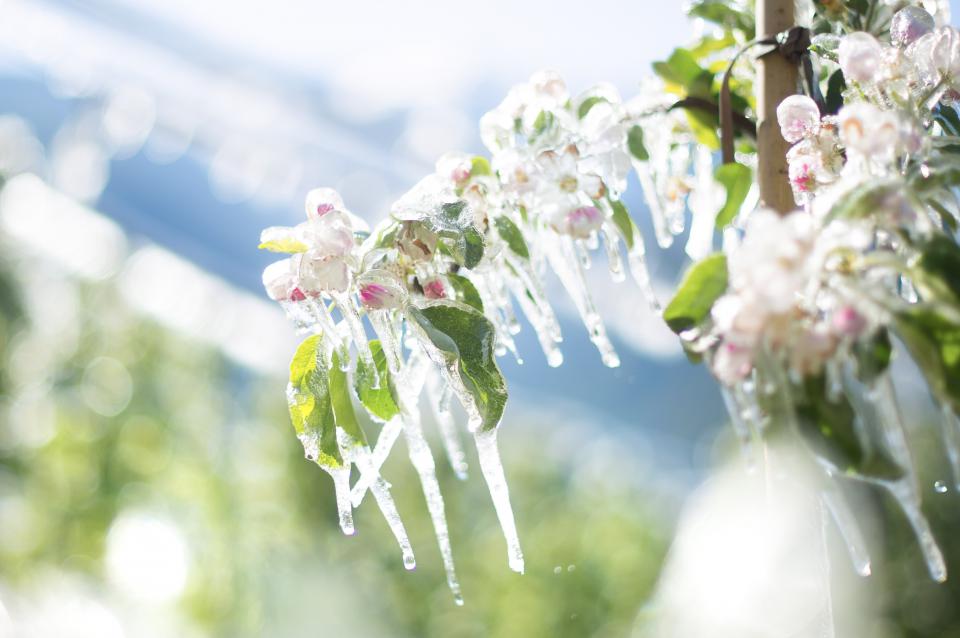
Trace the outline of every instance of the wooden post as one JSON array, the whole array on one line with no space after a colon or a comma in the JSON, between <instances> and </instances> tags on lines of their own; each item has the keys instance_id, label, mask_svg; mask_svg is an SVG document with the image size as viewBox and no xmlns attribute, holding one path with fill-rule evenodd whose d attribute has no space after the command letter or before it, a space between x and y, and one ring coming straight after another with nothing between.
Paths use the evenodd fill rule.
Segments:
<instances>
[{"instance_id":1,"label":"wooden post","mask_svg":"<svg viewBox=\"0 0 960 638\"><path fill-rule=\"evenodd\" d=\"M759 62L757 90L757 107L758 123L757 136L758 158L758 179L761 204L782 213L788 212L796 208L788 178L785 155L790 145L782 138L776 115L776 108L782 100L797 91L798 69L777 53L765 57ZM756 0L756 33L759 38L773 36L794 27L794 0Z\"/></svg>"}]
</instances>

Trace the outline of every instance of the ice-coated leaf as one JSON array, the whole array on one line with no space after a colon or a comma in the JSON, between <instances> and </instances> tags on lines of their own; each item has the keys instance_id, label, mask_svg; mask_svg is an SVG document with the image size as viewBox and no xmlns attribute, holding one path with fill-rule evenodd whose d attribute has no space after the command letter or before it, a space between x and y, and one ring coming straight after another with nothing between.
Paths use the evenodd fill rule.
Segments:
<instances>
[{"instance_id":1,"label":"ice-coated leaf","mask_svg":"<svg viewBox=\"0 0 960 638\"><path fill-rule=\"evenodd\" d=\"M293 254L306 252L309 248L306 243L302 242L296 237L294 229L289 227L284 227L277 226L264 229L261 233L259 246L257 248L274 252Z\"/></svg>"},{"instance_id":2,"label":"ice-coated leaf","mask_svg":"<svg viewBox=\"0 0 960 638\"><path fill-rule=\"evenodd\" d=\"M846 88L846 82L842 70L838 69L829 77L826 99L826 108L827 114L836 115L844 105L843 92Z\"/></svg>"},{"instance_id":3,"label":"ice-coated leaf","mask_svg":"<svg viewBox=\"0 0 960 638\"><path fill-rule=\"evenodd\" d=\"M492 175L492 170L488 160L482 156L474 156L471 161L471 167L470 174L472 177L479 176L488 176Z\"/></svg>"},{"instance_id":4,"label":"ice-coated leaf","mask_svg":"<svg viewBox=\"0 0 960 638\"><path fill-rule=\"evenodd\" d=\"M328 372L330 397L336 426L343 430L355 441L363 445L367 444L366 437L358 421L353 407L352 394L347 374L340 362L338 353L334 351L332 355L332 363Z\"/></svg>"},{"instance_id":5,"label":"ice-coated leaf","mask_svg":"<svg viewBox=\"0 0 960 638\"><path fill-rule=\"evenodd\" d=\"M912 357L923 374L934 395L943 403L949 404L955 412L960 412L960 325L933 309L922 304L896 314L896 332L910 352Z\"/></svg>"},{"instance_id":6,"label":"ice-coated leaf","mask_svg":"<svg viewBox=\"0 0 960 638\"><path fill-rule=\"evenodd\" d=\"M634 245L635 225L624 204L619 200L610 200L612 211L612 220L619 231L629 251Z\"/></svg>"},{"instance_id":7,"label":"ice-coated leaf","mask_svg":"<svg viewBox=\"0 0 960 638\"><path fill-rule=\"evenodd\" d=\"M299 345L290 365L290 378L287 392L289 413L295 431L304 446L306 454L322 466L336 468L343 464L336 437L335 421L327 367L323 358L322 335L312 335Z\"/></svg>"},{"instance_id":8,"label":"ice-coated leaf","mask_svg":"<svg viewBox=\"0 0 960 638\"><path fill-rule=\"evenodd\" d=\"M701 323L708 315L714 303L726 290L728 277L726 256L718 253L709 256L691 266L685 275L676 294L664 310L663 317L670 329L679 334Z\"/></svg>"},{"instance_id":9,"label":"ice-coated leaf","mask_svg":"<svg viewBox=\"0 0 960 638\"><path fill-rule=\"evenodd\" d=\"M856 415L853 407L845 395L831 396L827 389L827 382L824 375L806 377L802 384L794 387L794 402L800 434L815 453L842 472L852 472L862 476L893 481L902 475L902 469L881 450L868 447L859 437L854 422Z\"/></svg>"},{"instance_id":10,"label":"ice-coated leaf","mask_svg":"<svg viewBox=\"0 0 960 638\"><path fill-rule=\"evenodd\" d=\"M892 180L871 180L853 189L840 197L828 214L828 220L865 217L879 210L883 210L882 202L891 195L903 192L905 186L901 179Z\"/></svg>"},{"instance_id":11,"label":"ice-coated leaf","mask_svg":"<svg viewBox=\"0 0 960 638\"><path fill-rule=\"evenodd\" d=\"M733 222L748 194L752 183L752 171L749 167L739 163L721 164L714 173L714 177L724 188L726 192L726 200L716 217L716 227L721 229Z\"/></svg>"},{"instance_id":12,"label":"ice-coated leaf","mask_svg":"<svg viewBox=\"0 0 960 638\"><path fill-rule=\"evenodd\" d=\"M379 387L374 388L374 376L363 361L358 360L354 379L356 392L361 403L370 415L379 421L386 422L399 414L399 409L393 395L393 387L385 353L379 340L371 340L369 344L379 379Z\"/></svg>"},{"instance_id":13,"label":"ice-coated leaf","mask_svg":"<svg viewBox=\"0 0 960 638\"><path fill-rule=\"evenodd\" d=\"M470 306L476 309L480 312L484 311L482 299L474 284L468 278L452 273L447 275L448 280L456 293L457 300Z\"/></svg>"},{"instance_id":14,"label":"ice-coated leaf","mask_svg":"<svg viewBox=\"0 0 960 638\"><path fill-rule=\"evenodd\" d=\"M530 256L526 241L517 225L507 217L500 216L495 219L495 224L500 237L504 240L511 251L515 254L525 259L529 259Z\"/></svg>"},{"instance_id":15,"label":"ice-coated leaf","mask_svg":"<svg viewBox=\"0 0 960 638\"><path fill-rule=\"evenodd\" d=\"M892 346L887 329L881 329L868 340L857 341L853 348L853 353L856 358L858 371L858 378L865 383L871 383L888 369L892 354Z\"/></svg>"},{"instance_id":16,"label":"ice-coated leaf","mask_svg":"<svg viewBox=\"0 0 960 638\"><path fill-rule=\"evenodd\" d=\"M578 118L583 119L588 114L592 107L601 102L609 102L605 97L593 95L587 98L578 106Z\"/></svg>"},{"instance_id":17,"label":"ice-coated leaf","mask_svg":"<svg viewBox=\"0 0 960 638\"><path fill-rule=\"evenodd\" d=\"M951 300L956 304L960 304L960 248L954 240L944 235L936 235L923 246L918 266L920 272L915 282L922 292L926 292L931 298L943 300Z\"/></svg>"},{"instance_id":18,"label":"ice-coated leaf","mask_svg":"<svg viewBox=\"0 0 960 638\"><path fill-rule=\"evenodd\" d=\"M451 254L456 262L466 268L470 269L475 267L483 257L485 245L483 237L479 230L472 226L467 226L450 246Z\"/></svg>"},{"instance_id":19,"label":"ice-coated leaf","mask_svg":"<svg viewBox=\"0 0 960 638\"><path fill-rule=\"evenodd\" d=\"M644 143L644 135L642 127L635 125L629 129L627 141L628 149L631 155L636 159L642 161L646 161L650 159L649 153Z\"/></svg>"},{"instance_id":20,"label":"ice-coated leaf","mask_svg":"<svg viewBox=\"0 0 960 638\"><path fill-rule=\"evenodd\" d=\"M409 315L418 325L437 351L445 358L448 368L455 372L472 399L481 419L480 427L483 431L495 428L499 422L506 404L507 392L505 381L495 359L496 332L491 322L481 313L467 306L441 301L422 308L409 307Z\"/></svg>"}]
</instances>

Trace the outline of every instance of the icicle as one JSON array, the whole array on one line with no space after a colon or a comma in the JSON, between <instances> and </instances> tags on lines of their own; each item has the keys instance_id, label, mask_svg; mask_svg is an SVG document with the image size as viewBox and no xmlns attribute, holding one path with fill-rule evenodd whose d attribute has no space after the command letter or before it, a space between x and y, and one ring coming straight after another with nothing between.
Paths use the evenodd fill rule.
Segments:
<instances>
[{"instance_id":1,"label":"icicle","mask_svg":"<svg viewBox=\"0 0 960 638\"><path fill-rule=\"evenodd\" d=\"M554 311L545 293L541 279L537 276L529 262L507 256L507 261L520 286L515 286L513 278L507 278L506 282L510 287L511 291L518 300L527 300L535 306L540 319L539 323L546 332L550 339L556 343L562 342L562 336L559 324ZM530 320L530 314L525 312Z\"/></svg>"},{"instance_id":2,"label":"icicle","mask_svg":"<svg viewBox=\"0 0 960 638\"><path fill-rule=\"evenodd\" d=\"M941 405L942 431L942 436L946 449L947 456L951 466L953 478L953 482L956 489L960 491L960 422L950 406L945 403Z\"/></svg>"},{"instance_id":3,"label":"icicle","mask_svg":"<svg viewBox=\"0 0 960 638\"><path fill-rule=\"evenodd\" d=\"M446 574L448 584L457 605L463 605L463 600L456 574L445 511L444 503L435 471L435 463L430 448L423 434L418 411L404 401L403 412L404 432L411 462L418 473L437 540Z\"/></svg>"},{"instance_id":4,"label":"icicle","mask_svg":"<svg viewBox=\"0 0 960 638\"><path fill-rule=\"evenodd\" d=\"M642 162L634 161L633 166L640 182L653 224L657 243L663 249L670 248L675 238L668 228L667 219L662 207L658 189L649 162Z\"/></svg>"},{"instance_id":5,"label":"icicle","mask_svg":"<svg viewBox=\"0 0 960 638\"><path fill-rule=\"evenodd\" d=\"M351 359L348 345L339 332L337 325L330 313L325 303L320 299L308 298L317 325L332 348L338 352L341 368L345 370L349 367Z\"/></svg>"},{"instance_id":6,"label":"icicle","mask_svg":"<svg viewBox=\"0 0 960 638\"><path fill-rule=\"evenodd\" d=\"M322 466L325 471L332 477L334 483L336 499L339 517L339 522L341 529L345 535L352 535L355 533L350 496L350 463L344 463L344 465L338 468Z\"/></svg>"},{"instance_id":7,"label":"icicle","mask_svg":"<svg viewBox=\"0 0 960 638\"><path fill-rule=\"evenodd\" d=\"M751 471L755 470L757 463L757 454L751 434L751 430L744 418L744 409L740 404L733 390L721 385L721 393L725 406L730 417L731 423L739 441L742 453L747 464L747 469Z\"/></svg>"},{"instance_id":8,"label":"icicle","mask_svg":"<svg viewBox=\"0 0 960 638\"><path fill-rule=\"evenodd\" d=\"M475 431L474 436L481 470L489 489L507 546L508 556L508 563L511 569L519 573L524 573L524 559L516 528L512 509L509 498L509 492L497 446L497 429L492 429L488 431Z\"/></svg>"},{"instance_id":9,"label":"icicle","mask_svg":"<svg viewBox=\"0 0 960 638\"><path fill-rule=\"evenodd\" d=\"M859 575L866 577L871 574L871 560L861 530L854 514L851 510L843 495L835 485L824 490L821 495L825 506L830 513L846 545L848 553L855 569Z\"/></svg>"},{"instance_id":10,"label":"icicle","mask_svg":"<svg viewBox=\"0 0 960 638\"><path fill-rule=\"evenodd\" d=\"M688 198L688 204L692 217L691 229L685 248L686 254L696 261L708 255L712 249L717 212L723 205L725 194L723 188L714 180L713 154L708 147L698 146L696 151L695 172L695 188Z\"/></svg>"},{"instance_id":11,"label":"icicle","mask_svg":"<svg viewBox=\"0 0 960 638\"><path fill-rule=\"evenodd\" d=\"M388 457L402 429L402 421L397 417L384 424L372 454L372 465L373 471L361 475L351 491L351 500L354 507L359 507L372 482L379 476L379 472Z\"/></svg>"},{"instance_id":12,"label":"icicle","mask_svg":"<svg viewBox=\"0 0 960 638\"><path fill-rule=\"evenodd\" d=\"M556 322L552 309L548 307L545 308L528 297L528 288L525 288L519 280L511 278L508 283L521 309L533 328L549 366L557 367L563 364L563 355L557 344L560 340L555 337L556 333L554 329Z\"/></svg>"},{"instance_id":13,"label":"icicle","mask_svg":"<svg viewBox=\"0 0 960 638\"><path fill-rule=\"evenodd\" d=\"M604 245L606 250L608 265L612 280L616 282L622 282L625 278L624 267L620 244L616 234L612 232L608 225L604 225L601 231Z\"/></svg>"},{"instance_id":14,"label":"icicle","mask_svg":"<svg viewBox=\"0 0 960 638\"><path fill-rule=\"evenodd\" d=\"M493 323L497 334L497 340L494 353L498 356L502 356L509 351L518 362L523 363L512 335L517 333L514 327L520 328L510 306L509 299L498 294L497 286L490 278L482 274L478 274L472 278L474 285L481 297L487 318Z\"/></svg>"},{"instance_id":15,"label":"icicle","mask_svg":"<svg viewBox=\"0 0 960 638\"><path fill-rule=\"evenodd\" d=\"M628 251L628 262L632 276L646 300L651 310L657 314L661 311L660 305L652 286L651 279L646 261L644 239L638 228L634 225L633 242Z\"/></svg>"},{"instance_id":16,"label":"icicle","mask_svg":"<svg viewBox=\"0 0 960 638\"><path fill-rule=\"evenodd\" d=\"M820 512L820 545L818 555L824 595L824 612L821 618L821 624L819 633L822 638L835 638L836 636L832 595L831 568L827 538L827 514L822 501L819 508Z\"/></svg>"},{"instance_id":17,"label":"icicle","mask_svg":"<svg viewBox=\"0 0 960 638\"><path fill-rule=\"evenodd\" d=\"M416 563L413 551L403 523L390 492L390 486L379 474L379 469L374 466L371 451L365 446L359 445L343 446L344 456L356 464L362 475L369 475L370 479L369 488L400 547L404 566L408 570L415 569Z\"/></svg>"},{"instance_id":18,"label":"icicle","mask_svg":"<svg viewBox=\"0 0 960 638\"><path fill-rule=\"evenodd\" d=\"M581 266L585 270L589 270L592 265L591 257L586 243L582 240L577 239L573 241L575 252Z\"/></svg>"},{"instance_id":19,"label":"icicle","mask_svg":"<svg viewBox=\"0 0 960 638\"><path fill-rule=\"evenodd\" d=\"M380 341L391 374L395 375L399 373L402 365L402 352L399 333L400 329L397 321L395 321L391 310L374 310L367 313L368 317L376 335Z\"/></svg>"},{"instance_id":20,"label":"icicle","mask_svg":"<svg viewBox=\"0 0 960 638\"><path fill-rule=\"evenodd\" d=\"M439 375L432 375L428 386L429 402L440 432L445 451L449 462L458 479L463 480L467 479L468 466L466 456L456 431L456 427L450 408L452 393L450 386L445 383Z\"/></svg>"},{"instance_id":21,"label":"icicle","mask_svg":"<svg viewBox=\"0 0 960 638\"><path fill-rule=\"evenodd\" d=\"M572 241L569 237L558 236L545 233L542 237L547 245L548 260L572 299L590 335L591 340L600 352L603 363L609 367L618 367L621 361L607 335L606 330L590 296L581 266L576 257Z\"/></svg>"},{"instance_id":22,"label":"icicle","mask_svg":"<svg viewBox=\"0 0 960 638\"><path fill-rule=\"evenodd\" d=\"M897 502L910 523L913 529L925 559L931 578L938 582L945 582L947 578L947 571L944 559L927 520L920 507L920 502L914 493L912 484L902 479L898 481L882 483Z\"/></svg>"},{"instance_id":23,"label":"icicle","mask_svg":"<svg viewBox=\"0 0 960 638\"><path fill-rule=\"evenodd\" d=\"M876 410L884 439L895 460L905 472L904 480L912 487L915 498L919 501L921 494L919 479L916 470L906 439L905 430L893 385L888 372L878 379L876 386L869 391L869 397Z\"/></svg>"},{"instance_id":24,"label":"icicle","mask_svg":"<svg viewBox=\"0 0 960 638\"><path fill-rule=\"evenodd\" d=\"M371 372L372 380L371 386L375 389L379 388L380 381L369 345L357 303L352 295L340 293L333 293L332 297L340 311L349 330L359 357Z\"/></svg>"}]
</instances>

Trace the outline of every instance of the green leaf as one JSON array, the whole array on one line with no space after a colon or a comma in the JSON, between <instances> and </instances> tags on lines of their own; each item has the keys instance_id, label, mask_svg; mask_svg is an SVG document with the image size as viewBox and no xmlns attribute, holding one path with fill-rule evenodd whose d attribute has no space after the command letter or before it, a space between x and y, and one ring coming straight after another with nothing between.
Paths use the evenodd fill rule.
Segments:
<instances>
[{"instance_id":1,"label":"green leaf","mask_svg":"<svg viewBox=\"0 0 960 638\"><path fill-rule=\"evenodd\" d=\"M613 211L612 220L619 230L628 250L633 248L635 237L635 225L624 204L619 200L611 200L610 203Z\"/></svg>"},{"instance_id":2,"label":"green leaf","mask_svg":"<svg viewBox=\"0 0 960 638\"><path fill-rule=\"evenodd\" d=\"M329 385L329 390L336 426L344 430L348 435L361 444L367 445L367 439L358 421L354 410L350 386L346 371L342 369L339 355L334 350L330 367L328 371Z\"/></svg>"},{"instance_id":3,"label":"green leaf","mask_svg":"<svg viewBox=\"0 0 960 638\"><path fill-rule=\"evenodd\" d=\"M718 117L714 114L698 108L684 108L684 112L688 123L698 143L702 144L712 150L719 150L720 146L720 140L717 130L719 126L719 122Z\"/></svg>"},{"instance_id":4,"label":"green leaf","mask_svg":"<svg viewBox=\"0 0 960 638\"><path fill-rule=\"evenodd\" d=\"M291 421L298 437L303 443L308 455L312 455L311 449L315 449L317 456L314 460L319 464L326 467L340 467L343 463L336 437L336 427L327 371L327 367L323 359L321 335L314 335L306 339L299 345L290 365L290 374L288 390L288 405Z\"/></svg>"},{"instance_id":5,"label":"green leaf","mask_svg":"<svg viewBox=\"0 0 960 638\"><path fill-rule=\"evenodd\" d=\"M743 32L746 40L753 40L755 32L755 25L753 16L747 12L737 9L727 0L699 0L687 8L688 16L701 18L729 30Z\"/></svg>"},{"instance_id":6,"label":"green leaf","mask_svg":"<svg viewBox=\"0 0 960 638\"><path fill-rule=\"evenodd\" d=\"M708 316L715 301L726 292L728 277L726 255L718 253L709 256L691 266L684 276L676 294L664 310L663 317L670 328L677 334L699 325Z\"/></svg>"},{"instance_id":7,"label":"green leaf","mask_svg":"<svg viewBox=\"0 0 960 638\"><path fill-rule=\"evenodd\" d=\"M533 126L533 137L538 137L553 127L555 121L555 117L551 111L541 111L535 120Z\"/></svg>"},{"instance_id":8,"label":"green leaf","mask_svg":"<svg viewBox=\"0 0 960 638\"><path fill-rule=\"evenodd\" d=\"M871 383L888 369L892 355L892 345L887 329L881 329L867 341L858 341L854 344L853 353L857 361L858 378L865 383Z\"/></svg>"},{"instance_id":9,"label":"green leaf","mask_svg":"<svg viewBox=\"0 0 960 638\"><path fill-rule=\"evenodd\" d=\"M714 176L717 181L724 186L726 193L726 200L724 205L716 215L716 227L721 229L732 223L739 213L740 209L748 194L752 183L752 169L740 163L721 164L716 170Z\"/></svg>"},{"instance_id":10,"label":"green leaf","mask_svg":"<svg viewBox=\"0 0 960 638\"><path fill-rule=\"evenodd\" d=\"M709 96L712 86L713 74L701 67L691 52L683 48L676 48L667 60L653 63L654 71L665 81L682 87L688 95L703 97Z\"/></svg>"},{"instance_id":11,"label":"green leaf","mask_svg":"<svg viewBox=\"0 0 960 638\"><path fill-rule=\"evenodd\" d=\"M919 272L915 282L923 295L928 296L932 300L946 301L955 305L960 305L960 248L953 239L943 235L936 235L922 247L921 256L917 264Z\"/></svg>"},{"instance_id":12,"label":"green leaf","mask_svg":"<svg viewBox=\"0 0 960 638\"><path fill-rule=\"evenodd\" d=\"M530 256L527 244L518 226L512 220L502 215L495 218L495 224L500 236L507 244L510 250L515 254L525 259L529 259Z\"/></svg>"},{"instance_id":13,"label":"green leaf","mask_svg":"<svg viewBox=\"0 0 960 638\"><path fill-rule=\"evenodd\" d=\"M897 334L906 346L915 362L925 378L932 392L937 399L951 406L954 411L960 412L960 325L927 305L920 305L897 313L895 325Z\"/></svg>"},{"instance_id":14,"label":"green leaf","mask_svg":"<svg viewBox=\"0 0 960 638\"><path fill-rule=\"evenodd\" d=\"M846 88L846 82L842 70L838 69L830 77L828 81L828 88L826 98L826 110L828 115L836 115L840 110L844 103L843 93Z\"/></svg>"},{"instance_id":15,"label":"green leaf","mask_svg":"<svg viewBox=\"0 0 960 638\"><path fill-rule=\"evenodd\" d=\"M470 175L473 176L488 176L492 175L492 171L489 162L485 157L479 156L472 157Z\"/></svg>"},{"instance_id":16,"label":"green leaf","mask_svg":"<svg viewBox=\"0 0 960 638\"><path fill-rule=\"evenodd\" d=\"M258 249L267 250L273 252L285 253L289 254L302 253L306 252L309 248L306 244L298 240L291 238L278 238L262 242L258 245Z\"/></svg>"},{"instance_id":17,"label":"green leaf","mask_svg":"<svg viewBox=\"0 0 960 638\"><path fill-rule=\"evenodd\" d=\"M464 200L456 200L458 201L445 203L440 206L443 215L449 222L457 222L460 220L461 216L467 205Z\"/></svg>"},{"instance_id":18,"label":"green leaf","mask_svg":"<svg viewBox=\"0 0 960 638\"><path fill-rule=\"evenodd\" d=\"M467 277L451 273L447 277L456 294L457 301L464 303L476 309L480 312L484 311L482 300L480 295L473 283Z\"/></svg>"},{"instance_id":19,"label":"green leaf","mask_svg":"<svg viewBox=\"0 0 960 638\"><path fill-rule=\"evenodd\" d=\"M606 98L599 96L590 96L581 103L578 109L578 118L583 119L588 113L592 107L601 102L609 102Z\"/></svg>"},{"instance_id":20,"label":"green leaf","mask_svg":"<svg viewBox=\"0 0 960 638\"><path fill-rule=\"evenodd\" d=\"M864 476L885 479L896 479L902 475L902 469L881 450L871 448L868 441L862 441L856 430L854 422L856 417L854 409L844 394L832 398L826 386L825 378L823 374L805 378L802 384L794 387L794 402L800 434L815 453L832 464L843 472L854 472Z\"/></svg>"},{"instance_id":21,"label":"green leaf","mask_svg":"<svg viewBox=\"0 0 960 638\"><path fill-rule=\"evenodd\" d=\"M388 367L385 353L379 340L371 340L369 344L380 383L378 388L374 389L373 384L374 379L371 368L362 360L358 358L356 368L354 384L357 395L361 403L370 415L381 422L387 422L399 414L399 409L393 394L393 381Z\"/></svg>"},{"instance_id":22,"label":"green leaf","mask_svg":"<svg viewBox=\"0 0 960 638\"><path fill-rule=\"evenodd\" d=\"M643 130L639 125L635 125L629 129L627 141L629 153L638 160L643 161L649 160L649 153L644 144L644 135Z\"/></svg>"},{"instance_id":23,"label":"green leaf","mask_svg":"<svg viewBox=\"0 0 960 638\"><path fill-rule=\"evenodd\" d=\"M455 261L462 266L470 269L475 267L481 260L484 253L485 243L482 235L479 230L471 225L465 228L451 247L451 252Z\"/></svg>"},{"instance_id":24,"label":"green leaf","mask_svg":"<svg viewBox=\"0 0 960 638\"><path fill-rule=\"evenodd\" d=\"M496 340L495 329L489 320L476 310L459 304L440 301L422 308L408 307L409 315L444 359L448 370L459 377L476 406L481 421L480 428L485 431L495 428L501 419L507 399L506 385L495 359L494 349Z\"/></svg>"}]
</instances>

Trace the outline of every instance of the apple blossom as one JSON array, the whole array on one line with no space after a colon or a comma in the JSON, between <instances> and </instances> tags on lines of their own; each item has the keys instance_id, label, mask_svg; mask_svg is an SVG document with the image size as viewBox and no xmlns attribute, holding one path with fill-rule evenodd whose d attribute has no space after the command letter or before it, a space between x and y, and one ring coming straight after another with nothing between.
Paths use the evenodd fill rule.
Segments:
<instances>
[{"instance_id":1,"label":"apple blossom","mask_svg":"<svg viewBox=\"0 0 960 638\"><path fill-rule=\"evenodd\" d=\"M855 32L849 34L842 39L839 48L839 63L847 80L866 84L874 81L881 61L882 47L875 37L866 32Z\"/></svg>"}]
</instances>

